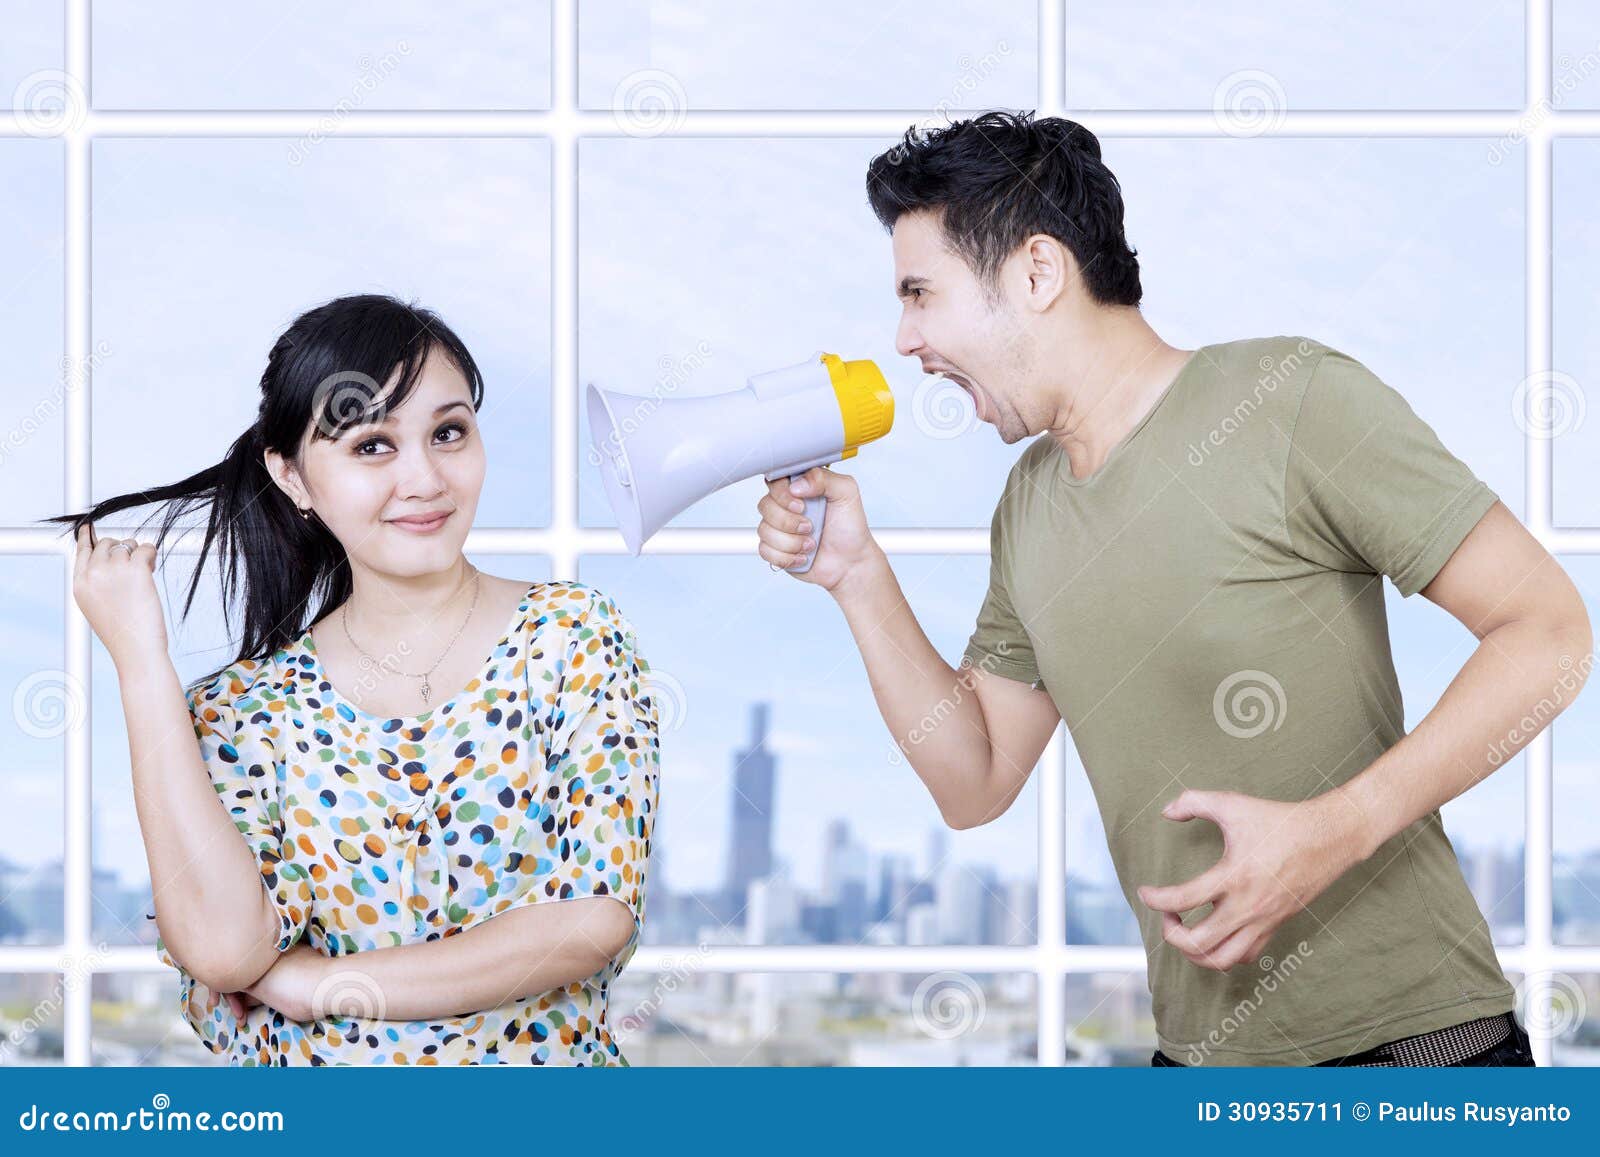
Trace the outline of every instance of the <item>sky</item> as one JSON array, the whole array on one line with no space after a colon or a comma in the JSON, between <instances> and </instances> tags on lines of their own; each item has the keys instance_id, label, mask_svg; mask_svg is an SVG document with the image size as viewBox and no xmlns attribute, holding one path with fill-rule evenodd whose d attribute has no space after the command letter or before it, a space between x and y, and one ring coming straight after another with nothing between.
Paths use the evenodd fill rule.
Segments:
<instances>
[{"instance_id":1,"label":"sky","mask_svg":"<svg viewBox=\"0 0 1600 1157\"><path fill-rule=\"evenodd\" d=\"M260 371L274 337L297 312L339 292L390 291L438 310L462 335L486 372L490 470L477 525L536 528L550 520L551 157L547 142L498 138L319 139L99 139L93 149L94 494L99 498L209 465L253 417ZM1127 204L1127 233L1143 264L1146 318L1169 341L1185 347L1273 333L1310 335L1358 358L1394 386L1515 513L1525 513L1523 440L1513 405L1525 374L1525 146L1487 138L1133 138L1101 138ZM932 388L895 351L889 240L866 207L863 168L892 139L625 138L580 142L578 381L644 394L668 376L685 395L718 393L820 350L876 359L897 395L896 428L849 463L875 526L985 528L1015 455L955 391ZM718 881L726 842L727 775L756 699L772 701L780 801L778 851L802 880L815 879L826 822L849 815L859 840L919 858L938 814L908 766L896 764L844 623L822 592L774 574L751 557L584 557L577 577L608 590L637 625L646 654L684 688L683 713L662 742L667 758L663 853L674 888ZM192 0L102 1L94 5L96 102L103 108L541 108L550 100L547 6L247 3L220 12ZM1035 3L901 2L867 9L837 0L796 8L585 1L580 26L579 102L597 110L664 95L696 108L940 108L950 115L1037 104ZM1220 98L1281 100L1288 108L1520 108L1525 81L1520 2L1303 2L1289 18L1242 0L1207 6L1072 1L1067 32L1067 97L1079 108L1213 109ZM15 432L57 386L62 348L63 153L59 141L0 139L0 430ZM1557 524L1600 526L1600 413L1588 413L1583 388L1600 379L1593 278L1600 242L1589 194L1600 178L1600 140L1555 144L1553 349L1573 406L1553 445ZM17 689L60 659L65 611L59 559L0 557L0 688ZM1471 635L1436 607L1389 591L1393 650L1413 728L1470 653ZM113 673L98 650L93 696L100 863L143 875ZM14 827L7 854L26 863L59 856L61 741L24 735L13 715L0 716L9 790L43 821ZM893 560L915 611L945 658L958 658L985 589L986 559L921 556ZM1556 725L1558 853L1593 847L1600 700L1594 694ZM60 406L0 459L0 521L15 526L63 509ZM1522 759L1444 808L1446 830L1467 848L1520 842ZM999 822L950 836L953 857L1025 876L1037 865L1037 795L1031 786ZM0 99L61 59L57 4L17 4L0 41ZM1583 76L1600 39L1595 6L1556 0L1557 71L1575 79L1568 105L1600 107L1600 79ZM1069 868L1106 878L1086 779L1069 751ZM673 525L752 527L761 484L751 479L700 502ZM212 608L173 641L182 674L214 665L226 633ZM594 471L580 458L579 523L614 525ZM1564 559L1600 622L1600 561ZM474 559L497 574L545 578L546 558Z\"/></svg>"}]
</instances>

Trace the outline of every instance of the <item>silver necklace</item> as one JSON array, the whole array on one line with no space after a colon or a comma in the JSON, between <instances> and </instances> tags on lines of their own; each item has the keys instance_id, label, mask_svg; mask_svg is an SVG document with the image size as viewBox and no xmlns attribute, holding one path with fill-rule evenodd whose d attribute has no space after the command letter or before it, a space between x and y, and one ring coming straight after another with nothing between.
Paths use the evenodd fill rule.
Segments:
<instances>
[{"instance_id":1,"label":"silver necklace","mask_svg":"<svg viewBox=\"0 0 1600 1157\"><path fill-rule=\"evenodd\" d=\"M474 596L467 615L457 629L450 642L433 666L419 675L396 670L397 674L421 679L420 693L425 704L430 701L431 687L428 677L442 662L456 642L474 610L481 590L481 573L474 569ZM351 644L363 657L370 664L382 666L381 662L363 650L355 641L348 628L347 603L341 606L341 623Z\"/></svg>"}]
</instances>

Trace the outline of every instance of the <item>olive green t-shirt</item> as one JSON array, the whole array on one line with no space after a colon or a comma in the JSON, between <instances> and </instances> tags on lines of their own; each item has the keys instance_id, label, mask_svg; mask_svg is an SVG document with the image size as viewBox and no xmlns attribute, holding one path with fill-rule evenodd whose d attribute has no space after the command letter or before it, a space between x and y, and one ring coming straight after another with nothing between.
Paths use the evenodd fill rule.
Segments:
<instances>
[{"instance_id":1,"label":"olive green t-shirt","mask_svg":"<svg viewBox=\"0 0 1600 1157\"><path fill-rule=\"evenodd\" d=\"M1220 829L1209 820L1170 821L1159 811L1186 788L1230 790L1279 801L1306 800L1352 778L1405 734L1402 700L1389 648L1381 575L1408 598L1429 582L1497 498L1388 385L1353 358L1310 339L1280 336L1207 345L1193 355L1155 405L1094 474L1079 481L1051 435L1036 437L1014 464L991 525L991 581L963 661L1046 689L1066 723L1093 788L1121 888L1139 920L1160 1050L1186 1065L1305 1065L1513 1008L1513 994L1436 810L1405 828L1278 928L1261 958L1224 972L1196 966L1163 939L1160 914L1140 901L1136 888L1191 880L1224 852ZM1190 926L1211 912L1209 903L1184 917Z\"/></svg>"}]
</instances>

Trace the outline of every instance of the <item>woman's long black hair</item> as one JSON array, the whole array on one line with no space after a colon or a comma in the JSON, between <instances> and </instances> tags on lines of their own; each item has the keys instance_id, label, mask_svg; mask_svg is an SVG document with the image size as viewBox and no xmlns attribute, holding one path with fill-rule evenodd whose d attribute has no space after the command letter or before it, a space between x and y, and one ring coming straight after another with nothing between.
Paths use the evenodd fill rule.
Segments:
<instances>
[{"instance_id":1,"label":"woman's long black hair","mask_svg":"<svg viewBox=\"0 0 1600 1157\"><path fill-rule=\"evenodd\" d=\"M70 524L70 534L126 509L164 502L168 507L156 540L158 549L179 519L199 505L210 506L206 532L182 613L187 618L208 556L214 545L220 554L224 605L242 604L243 629L238 660L268 657L350 596L351 576L345 549L316 517L303 518L290 497L271 478L262 456L270 448L297 465L301 441L310 426L312 439L333 439L352 425L400 406L409 394L431 350L439 346L467 379L474 409L481 407L484 385L476 363L457 335L435 313L386 295L364 294L334 298L297 316L272 347L261 381L257 421L236 439L220 462L176 483L104 499L82 513L53 516L41 521ZM318 612L307 614L317 592L323 593ZM399 370L395 389L384 395L384 385Z\"/></svg>"}]
</instances>

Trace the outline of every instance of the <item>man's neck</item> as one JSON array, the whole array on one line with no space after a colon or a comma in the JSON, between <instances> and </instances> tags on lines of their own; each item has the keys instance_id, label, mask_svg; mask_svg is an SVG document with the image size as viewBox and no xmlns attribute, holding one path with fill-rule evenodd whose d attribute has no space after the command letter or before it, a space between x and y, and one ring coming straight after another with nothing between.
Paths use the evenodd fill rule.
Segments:
<instances>
[{"instance_id":1,"label":"man's neck","mask_svg":"<svg viewBox=\"0 0 1600 1157\"><path fill-rule=\"evenodd\" d=\"M1054 418L1046 430L1066 452L1074 479L1086 479L1103 465L1114 448L1147 416L1194 352L1170 346L1131 308L1097 311L1097 315L1063 333L1060 356L1049 363L1061 368L1049 384L1057 403Z\"/></svg>"}]
</instances>

